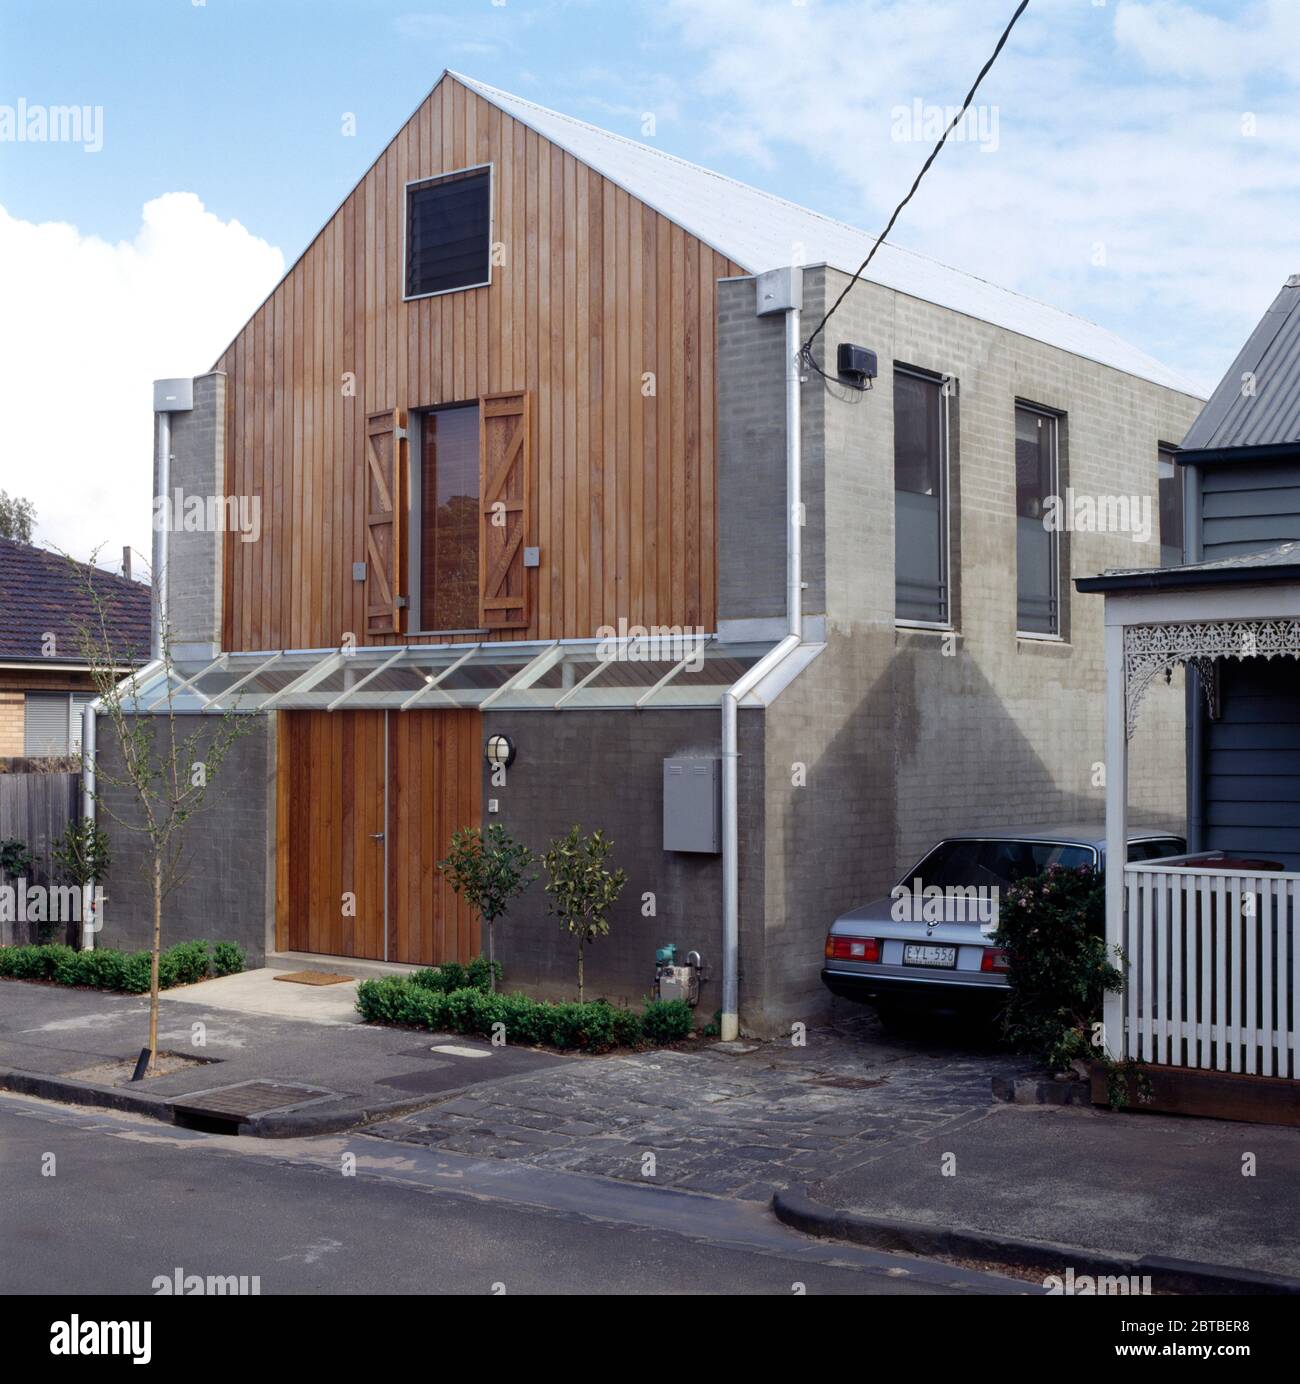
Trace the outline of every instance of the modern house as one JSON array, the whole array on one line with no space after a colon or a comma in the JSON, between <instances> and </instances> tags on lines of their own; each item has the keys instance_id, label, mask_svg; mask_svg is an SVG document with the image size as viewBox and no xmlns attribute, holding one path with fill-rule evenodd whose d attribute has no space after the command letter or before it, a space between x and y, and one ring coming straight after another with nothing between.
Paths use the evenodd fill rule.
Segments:
<instances>
[{"instance_id":1,"label":"modern house","mask_svg":"<svg viewBox=\"0 0 1300 1384\"><path fill-rule=\"evenodd\" d=\"M83 707L95 697L95 685L81 645L81 631L95 622L97 614L86 584L92 582L121 671L147 663L150 653L150 590L147 585L83 564L74 564L57 552L0 537L0 760L63 757L80 753Z\"/></svg>"},{"instance_id":2,"label":"modern house","mask_svg":"<svg viewBox=\"0 0 1300 1384\"><path fill-rule=\"evenodd\" d=\"M1194 386L1100 327L893 245L883 248L805 354L801 348L872 246L869 235L671 156L448 71L206 376L163 383L158 393L159 494L207 498L212 522L170 532L162 596L176 665L151 668L135 702L141 712L252 714L196 837L190 881L169 902L170 935L234 935L256 959L308 955L429 965L479 952L479 929L435 869L455 827L500 820L535 849L576 823L608 832L631 881L587 968L588 990L634 1003L651 990L658 947L700 955L702 1013L762 1034L826 1013L819 973L827 922L890 884L937 837L953 829L1102 817L1101 604L1072 597L1072 575L1160 559L1161 467L1202 405ZM508 985L556 995L572 992L572 947L547 916L540 884L519 901L496 938ZM1168 829L1183 824L1181 686L1152 692L1163 712L1129 774L1133 811ZM106 920L105 942L143 940L148 908L124 899Z\"/></svg>"},{"instance_id":3,"label":"modern house","mask_svg":"<svg viewBox=\"0 0 1300 1384\"><path fill-rule=\"evenodd\" d=\"M1186 473L1186 563L1158 570L1115 570L1077 582L1079 591L1105 594L1107 692L1108 838L1122 842L1132 789L1125 791L1125 760L1151 728L1150 691L1179 668L1188 669L1186 786L1189 848L1201 858L1181 864L1108 864L1107 936L1122 958L1128 985L1109 1004L1105 1027L1111 1053L1149 1064L1158 1108L1300 1122L1300 666L1300 275L1289 279L1188 432L1176 460Z\"/></svg>"}]
</instances>

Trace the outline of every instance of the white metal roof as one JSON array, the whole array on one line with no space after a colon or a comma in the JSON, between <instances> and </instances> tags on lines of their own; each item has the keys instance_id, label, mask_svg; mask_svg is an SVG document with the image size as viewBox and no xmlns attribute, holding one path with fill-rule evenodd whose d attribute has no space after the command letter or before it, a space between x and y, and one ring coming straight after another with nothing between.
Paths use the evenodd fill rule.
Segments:
<instances>
[{"instance_id":1,"label":"white metal roof","mask_svg":"<svg viewBox=\"0 0 1300 1384\"><path fill-rule=\"evenodd\" d=\"M448 74L753 274L792 263L799 245L803 264L824 263L852 275L872 247L873 235L641 143L559 113L450 70ZM1082 318L888 242L873 261L866 278L885 287L967 315L1196 398L1205 397L1198 385L1106 330Z\"/></svg>"}]
</instances>

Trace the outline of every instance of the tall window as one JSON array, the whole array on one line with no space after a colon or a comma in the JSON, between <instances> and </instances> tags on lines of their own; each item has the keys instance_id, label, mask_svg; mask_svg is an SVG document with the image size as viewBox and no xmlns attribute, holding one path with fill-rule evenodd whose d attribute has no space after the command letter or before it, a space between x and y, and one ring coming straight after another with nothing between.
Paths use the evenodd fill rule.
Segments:
<instances>
[{"instance_id":1,"label":"tall window","mask_svg":"<svg viewBox=\"0 0 1300 1384\"><path fill-rule=\"evenodd\" d=\"M479 626L479 518L480 475L479 410L477 404L428 412L423 418L421 496L421 626L427 630L468 630Z\"/></svg>"},{"instance_id":2,"label":"tall window","mask_svg":"<svg viewBox=\"0 0 1300 1384\"><path fill-rule=\"evenodd\" d=\"M405 297L412 298L485 285L490 281L491 171L487 167L465 170L407 186L405 246Z\"/></svg>"},{"instance_id":3,"label":"tall window","mask_svg":"<svg viewBox=\"0 0 1300 1384\"><path fill-rule=\"evenodd\" d=\"M1158 492L1160 535L1160 566L1165 567L1179 565L1183 560L1183 480L1182 469L1174 459L1176 449L1162 445L1158 451Z\"/></svg>"},{"instance_id":4,"label":"tall window","mask_svg":"<svg viewBox=\"0 0 1300 1384\"><path fill-rule=\"evenodd\" d=\"M1018 573L1017 628L1023 634L1060 635L1059 582L1059 530L1043 524L1048 498L1058 494L1058 417L1024 405L1016 405L1016 435L1017 567Z\"/></svg>"},{"instance_id":5,"label":"tall window","mask_svg":"<svg viewBox=\"0 0 1300 1384\"><path fill-rule=\"evenodd\" d=\"M940 380L895 367L894 380L894 432L896 619L903 622L946 626L950 621L947 408Z\"/></svg>"}]
</instances>

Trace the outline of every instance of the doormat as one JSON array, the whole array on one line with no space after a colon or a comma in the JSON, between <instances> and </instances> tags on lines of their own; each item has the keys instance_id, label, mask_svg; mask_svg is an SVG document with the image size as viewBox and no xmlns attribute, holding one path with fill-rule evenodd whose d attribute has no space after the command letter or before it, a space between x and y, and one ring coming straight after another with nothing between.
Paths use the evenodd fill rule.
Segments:
<instances>
[{"instance_id":1,"label":"doormat","mask_svg":"<svg viewBox=\"0 0 1300 1384\"><path fill-rule=\"evenodd\" d=\"M340 974L308 970L293 973L279 973L274 976L275 980L315 986L324 986L351 982L356 977Z\"/></svg>"}]
</instances>

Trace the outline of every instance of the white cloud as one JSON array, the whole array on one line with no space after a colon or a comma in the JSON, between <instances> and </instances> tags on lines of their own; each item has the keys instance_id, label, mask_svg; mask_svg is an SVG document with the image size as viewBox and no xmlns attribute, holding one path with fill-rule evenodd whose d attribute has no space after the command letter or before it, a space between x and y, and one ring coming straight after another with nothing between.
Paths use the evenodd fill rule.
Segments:
<instances>
[{"instance_id":1,"label":"white cloud","mask_svg":"<svg viewBox=\"0 0 1300 1384\"><path fill-rule=\"evenodd\" d=\"M62 222L35 224L13 218L0 206L0 302L4 302L4 328L0 335L0 375L5 403L0 412L0 487L30 498L37 508L37 539L83 558L102 544L101 563L116 567L122 546L129 543L148 561L152 486L152 382L155 378L198 374L207 370L285 271L282 252L249 233L237 220L224 221L207 211L194 193L172 192L145 203L135 239L112 244Z\"/></svg>"},{"instance_id":2,"label":"white cloud","mask_svg":"<svg viewBox=\"0 0 1300 1384\"><path fill-rule=\"evenodd\" d=\"M1193 3L1129 0L1107 6L1048 0L1028 9L975 101L998 109L997 149L949 142L893 233L900 243L1098 321L1210 388L1289 274L1297 270L1293 227L1300 218L1300 184L1287 173L1300 162L1299 71L1300 3L1278 0L1242 6L1230 25ZM699 77L685 98L720 150L752 161L752 180L782 193L780 165L819 168L827 181L817 207L871 231L881 226L930 151L932 138L903 142L890 136L895 107L958 105L1009 16L1012 6L972 6L965 0L815 0L803 6L784 0L667 0L660 14L665 31L700 57ZM1243 131L1245 112L1254 112L1255 133Z\"/></svg>"}]
</instances>

